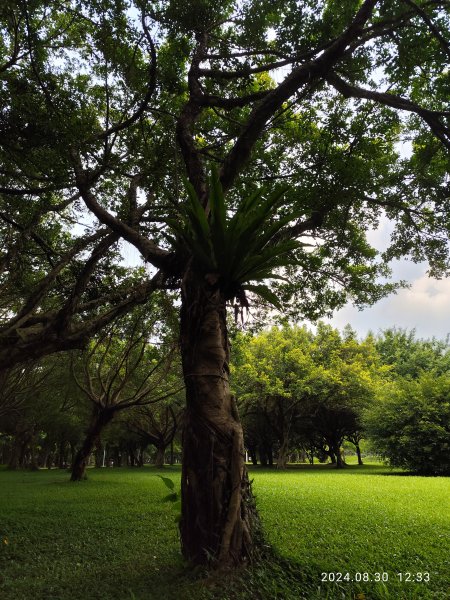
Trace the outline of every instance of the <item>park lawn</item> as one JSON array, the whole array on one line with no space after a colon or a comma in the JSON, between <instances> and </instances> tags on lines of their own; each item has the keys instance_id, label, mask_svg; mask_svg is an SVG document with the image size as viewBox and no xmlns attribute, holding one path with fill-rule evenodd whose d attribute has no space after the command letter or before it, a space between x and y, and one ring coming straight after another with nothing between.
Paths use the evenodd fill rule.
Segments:
<instances>
[{"instance_id":1,"label":"park lawn","mask_svg":"<svg viewBox=\"0 0 450 600\"><path fill-rule=\"evenodd\" d=\"M162 472L149 467L142 469L91 469L88 481L69 484L65 471L15 472L0 471L0 598L6 600L121 600L210 599L274 599L354 598L363 591L367 600L428 598L444 600L450 596L450 479L407 476L376 465L352 466L342 472L319 465L292 468L284 472L255 468L251 474L267 540L276 549L264 561L234 577L227 575L205 578L205 573L191 573L180 557L175 513L171 505L161 501L167 491L157 474L171 477L178 485L179 468L166 467ZM388 583L322 582L322 572L347 574L354 579L365 573L388 573ZM430 573L430 583L399 582L398 573Z\"/></svg>"}]
</instances>

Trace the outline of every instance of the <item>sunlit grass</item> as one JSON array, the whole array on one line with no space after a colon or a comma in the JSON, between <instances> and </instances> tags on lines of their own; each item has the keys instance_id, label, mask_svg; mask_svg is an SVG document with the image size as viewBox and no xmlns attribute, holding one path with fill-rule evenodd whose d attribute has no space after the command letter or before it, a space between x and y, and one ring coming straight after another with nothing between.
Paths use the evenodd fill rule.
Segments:
<instances>
[{"instance_id":1,"label":"sunlit grass","mask_svg":"<svg viewBox=\"0 0 450 600\"><path fill-rule=\"evenodd\" d=\"M315 576L322 588L321 573L349 573L349 579L355 579L355 573L368 573L372 579L378 578L377 573L388 573L389 580L385 586L372 583L357 585L345 582L339 587L348 591L367 591L368 597L417 598L446 598L450 592L450 480L443 478L411 477L371 465L361 468L354 466L342 471L336 471L329 468L291 470L282 475L271 472L259 472L255 478L255 492L269 540L282 555L297 562ZM430 583L405 582L405 573L426 573L430 574Z\"/></svg>"},{"instance_id":2,"label":"sunlit grass","mask_svg":"<svg viewBox=\"0 0 450 600\"><path fill-rule=\"evenodd\" d=\"M68 473L55 470L32 473L0 471L0 598L26 600L98 600L193 598L241 598L271 600L275 598L354 598L356 593L364 591L369 599L448 598L450 519L450 479L402 476L380 466L350 467L342 473L318 464L284 471L253 469L254 487L267 538L281 558L267 561L233 579L229 577L196 582L180 557L177 527L171 505L160 502L166 491L154 468L90 470L88 482L68 483ZM321 572L362 573L388 572L390 580L384 584L321 583ZM398 572L429 572L431 581L426 583L399 582ZM166 468L163 475L178 479L179 468Z\"/></svg>"}]
</instances>

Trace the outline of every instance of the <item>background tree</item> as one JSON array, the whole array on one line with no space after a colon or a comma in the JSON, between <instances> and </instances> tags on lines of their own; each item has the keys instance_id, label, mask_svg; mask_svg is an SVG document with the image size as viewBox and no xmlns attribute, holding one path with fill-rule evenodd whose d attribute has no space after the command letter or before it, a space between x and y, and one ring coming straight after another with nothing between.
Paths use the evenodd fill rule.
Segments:
<instances>
[{"instance_id":1,"label":"background tree","mask_svg":"<svg viewBox=\"0 0 450 600\"><path fill-rule=\"evenodd\" d=\"M167 449L173 442L181 423L183 410L180 406L180 402L161 402L156 405L142 407L131 416L128 426L132 432L136 433L141 438L142 442L145 446L152 445L156 450L154 457L154 464L158 467L163 467L165 463L165 457Z\"/></svg>"},{"instance_id":2,"label":"background tree","mask_svg":"<svg viewBox=\"0 0 450 600\"><path fill-rule=\"evenodd\" d=\"M439 375L447 373L450 367L450 354L448 340L438 340L434 338L430 340L417 339L414 329L410 331L402 329L393 328L384 330L376 337L376 348L384 364L390 366L390 373L395 377L415 379L423 373L432 371Z\"/></svg>"},{"instance_id":3,"label":"background tree","mask_svg":"<svg viewBox=\"0 0 450 600\"><path fill-rule=\"evenodd\" d=\"M348 328L342 337L338 331L329 326L319 323L311 350L311 356L316 368L311 374L311 390L305 415L311 429L322 438L330 456L339 469L345 465L341 453L341 447L345 438L360 436L362 428L362 411L371 403L378 378L384 374L372 338L359 342Z\"/></svg>"},{"instance_id":4,"label":"background tree","mask_svg":"<svg viewBox=\"0 0 450 600\"><path fill-rule=\"evenodd\" d=\"M4 371L2 375L12 375L12 379L7 378L4 392L12 397L13 403L9 403L9 409L0 416L0 430L8 434L10 438L8 463L10 468L19 468L57 465L63 467L68 460L69 446L73 450L81 431L81 423L83 415L83 407L78 405L80 399L77 388L70 384L70 380L67 376L69 364L65 356L53 356L19 367L15 367L12 371Z\"/></svg>"},{"instance_id":5,"label":"background tree","mask_svg":"<svg viewBox=\"0 0 450 600\"><path fill-rule=\"evenodd\" d=\"M306 329L286 327L282 329L274 328L257 336L246 340L247 342L241 349L241 355L238 368L233 372L239 406L245 420L258 418L260 423L263 418L278 443L277 469L285 469L290 447L290 438L295 423L302 411L302 403L306 403L310 390L310 373L314 366L310 356L311 334Z\"/></svg>"},{"instance_id":6,"label":"background tree","mask_svg":"<svg viewBox=\"0 0 450 600\"><path fill-rule=\"evenodd\" d=\"M29 363L11 368L0 372L0 419L9 416L19 413L23 404L30 393L39 389L49 375L50 369L45 367L42 363L34 362Z\"/></svg>"},{"instance_id":7,"label":"background tree","mask_svg":"<svg viewBox=\"0 0 450 600\"><path fill-rule=\"evenodd\" d=\"M305 328L274 328L253 337L247 336L237 344L236 361L233 371L239 405L244 416L244 429L249 420L252 442L256 437L255 428L262 425L262 418L278 442L278 468L284 468L290 451L299 445L313 454L315 450L327 453L338 468L344 466L341 454L341 447L345 438L353 438L358 445L362 434L362 412L372 401L377 381L387 370L381 366L372 336L361 342L348 327L342 336L338 330L319 322L315 335ZM260 428L260 438L264 435Z\"/></svg>"},{"instance_id":8,"label":"background tree","mask_svg":"<svg viewBox=\"0 0 450 600\"><path fill-rule=\"evenodd\" d=\"M422 475L450 475L450 449L450 383L448 375L439 375L423 373L415 380L404 379L388 382L379 390L378 400L366 414L365 422L369 436L375 450L393 466L401 467Z\"/></svg>"},{"instance_id":9,"label":"background tree","mask_svg":"<svg viewBox=\"0 0 450 600\"><path fill-rule=\"evenodd\" d=\"M174 349L159 351L148 342L153 329L140 322L141 315L137 313L131 321L116 324L97 337L81 359L81 377L77 372L76 367L71 370L78 386L93 405L90 424L84 441L75 458L72 468L71 481L79 481L85 477L85 471L90 454L99 440L102 431L119 412L138 406L143 406L160 402L180 391L180 386L174 386L172 381L167 382L167 374L173 362Z\"/></svg>"}]
</instances>

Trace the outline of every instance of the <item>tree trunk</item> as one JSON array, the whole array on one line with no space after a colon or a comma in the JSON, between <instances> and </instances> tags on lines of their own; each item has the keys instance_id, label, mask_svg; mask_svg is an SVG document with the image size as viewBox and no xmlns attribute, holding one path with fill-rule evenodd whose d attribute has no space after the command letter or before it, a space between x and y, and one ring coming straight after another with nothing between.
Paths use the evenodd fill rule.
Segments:
<instances>
[{"instance_id":1,"label":"tree trunk","mask_svg":"<svg viewBox=\"0 0 450 600\"><path fill-rule=\"evenodd\" d=\"M363 465L362 457L361 456L361 452L359 444L355 444L355 447L358 461L358 465Z\"/></svg>"},{"instance_id":2,"label":"tree trunk","mask_svg":"<svg viewBox=\"0 0 450 600\"><path fill-rule=\"evenodd\" d=\"M173 438L170 444L170 464L171 466L174 465L174 449Z\"/></svg>"},{"instance_id":3,"label":"tree trunk","mask_svg":"<svg viewBox=\"0 0 450 600\"><path fill-rule=\"evenodd\" d=\"M164 467L165 459L165 446L160 446L156 448L156 450L154 458L154 465L159 468Z\"/></svg>"},{"instance_id":4,"label":"tree trunk","mask_svg":"<svg viewBox=\"0 0 450 600\"><path fill-rule=\"evenodd\" d=\"M38 459L38 463L40 468L44 468L46 467L48 458L50 454L50 450L47 448L42 448L39 454Z\"/></svg>"},{"instance_id":5,"label":"tree trunk","mask_svg":"<svg viewBox=\"0 0 450 600\"><path fill-rule=\"evenodd\" d=\"M113 455L114 467L121 467L122 465L122 456L123 456L119 448L117 446L115 449L114 447Z\"/></svg>"},{"instance_id":6,"label":"tree trunk","mask_svg":"<svg viewBox=\"0 0 450 600\"><path fill-rule=\"evenodd\" d=\"M20 454L21 446L18 440L14 439L10 456L8 464L8 469L11 470L16 470L19 468Z\"/></svg>"},{"instance_id":7,"label":"tree trunk","mask_svg":"<svg viewBox=\"0 0 450 600\"><path fill-rule=\"evenodd\" d=\"M277 470L281 470L286 469L287 464L288 460L288 440L284 439L282 443L278 452L277 465Z\"/></svg>"},{"instance_id":8,"label":"tree trunk","mask_svg":"<svg viewBox=\"0 0 450 600\"><path fill-rule=\"evenodd\" d=\"M72 468L75 460L76 454L76 447L74 443L72 442L70 442L70 471Z\"/></svg>"},{"instance_id":9,"label":"tree trunk","mask_svg":"<svg viewBox=\"0 0 450 600\"><path fill-rule=\"evenodd\" d=\"M266 448L264 445L260 445L259 447L259 451L260 459L261 466L265 466L264 467L268 465L268 459L267 455Z\"/></svg>"},{"instance_id":10,"label":"tree trunk","mask_svg":"<svg viewBox=\"0 0 450 600\"><path fill-rule=\"evenodd\" d=\"M258 464L256 448L256 446L251 445L253 446L248 446L248 450L252 464L255 466Z\"/></svg>"},{"instance_id":11,"label":"tree trunk","mask_svg":"<svg viewBox=\"0 0 450 600\"><path fill-rule=\"evenodd\" d=\"M343 459L340 446L337 442L334 446L333 444L332 450L336 458L336 467L337 469L341 469L345 467L345 462Z\"/></svg>"},{"instance_id":12,"label":"tree trunk","mask_svg":"<svg viewBox=\"0 0 450 600\"><path fill-rule=\"evenodd\" d=\"M58 468L63 469L67 467L66 452L66 440L60 440L58 452Z\"/></svg>"},{"instance_id":13,"label":"tree trunk","mask_svg":"<svg viewBox=\"0 0 450 600\"><path fill-rule=\"evenodd\" d=\"M50 451L48 455L46 460L45 467L50 470L53 464L54 455L53 451Z\"/></svg>"},{"instance_id":14,"label":"tree trunk","mask_svg":"<svg viewBox=\"0 0 450 600\"><path fill-rule=\"evenodd\" d=\"M133 448L129 447L127 455L127 465L130 467L135 467L136 463L136 460L135 451Z\"/></svg>"},{"instance_id":15,"label":"tree trunk","mask_svg":"<svg viewBox=\"0 0 450 600\"><path fill-rule=\"evenodd\" d=\"M181 327L181 348L187 403L183 435L182 482L182 514L180 525L182 551L185 559L195 564L211 564L217 567L242 563L253 553L258 520L245 465L245 454L242 428L229 385L229 347L227 331L225 299L215 284L215 276L211 274L203 279L195 279L189 270L184 278L182 290Z\"/></svg>"},{"instance_id":16,"label":"tree trunk","mask_svg":"<svg viewBox=\"0 0 450 600\"><path fill-rule=\"evenodd\" d=\"M39 466L37 461L36 448L36 436L35 434L31 436L30 445L30 461L28 467L30 470L35 471L39 470Z\"/></svg>"},{"instance_id":17,"label":"tree trunk","mask_svg":"<svg viewBox=\"0 0 450 600\"><path fill-rule=\"evenodd\" d=\"M99 441L96 445L95 452L95 466L96 468L100 468L103 466L104 448L103 446Z\"/></svg>"},{"instance_id":18,"label":"tree trunk","mask_svg":"<svg viewBox=\"0 0 450 600\"><path fill-rule=\"evenodd\" d=\"M87 434L82 446L76 456L72 468L71 481L80 481L86 478L85 473L89 457L95 445L98 443L101 432L106 425L111 421L114 415L114 411L110 409L108 410L103 409L103 410L96 407L93 414L91 425L88 430Z\"/></svg>"}]
</instances>

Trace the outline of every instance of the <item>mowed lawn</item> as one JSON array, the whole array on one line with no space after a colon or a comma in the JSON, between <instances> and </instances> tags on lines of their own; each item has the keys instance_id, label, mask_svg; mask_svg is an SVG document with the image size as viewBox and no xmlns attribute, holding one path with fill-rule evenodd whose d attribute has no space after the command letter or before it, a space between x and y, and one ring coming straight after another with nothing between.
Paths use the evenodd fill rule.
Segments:
<instances>
[{"instance_id":1,"label":"mowed lawn","mask_svg":"<svg viewBox=\"0 0 450 600\"><path fill-rule=\"evenodd\" d=\"M267 540L276 549L274 556L233 578L228 575L209 577L200 572L192 573L181 560L175 514L170 504L161 502L167 491L157 474L170 477L179 484L179 468L166 467L162 472L149 467L142 469L91 469L88 481L76 484L68 482L68 472L54 470L30 473L0 471L0 598L7 600L98 600L208 599L281 599L350 598L383 599L450 599L450 479L411 477L376 465L352 466L342 472L320 465L292 468L284 472L254 469L251 474ZM412 582L418 573L429 573L430 582ZM366 578L385 578L387 582L354 581Z\"/></svg>"}]
</instances>

